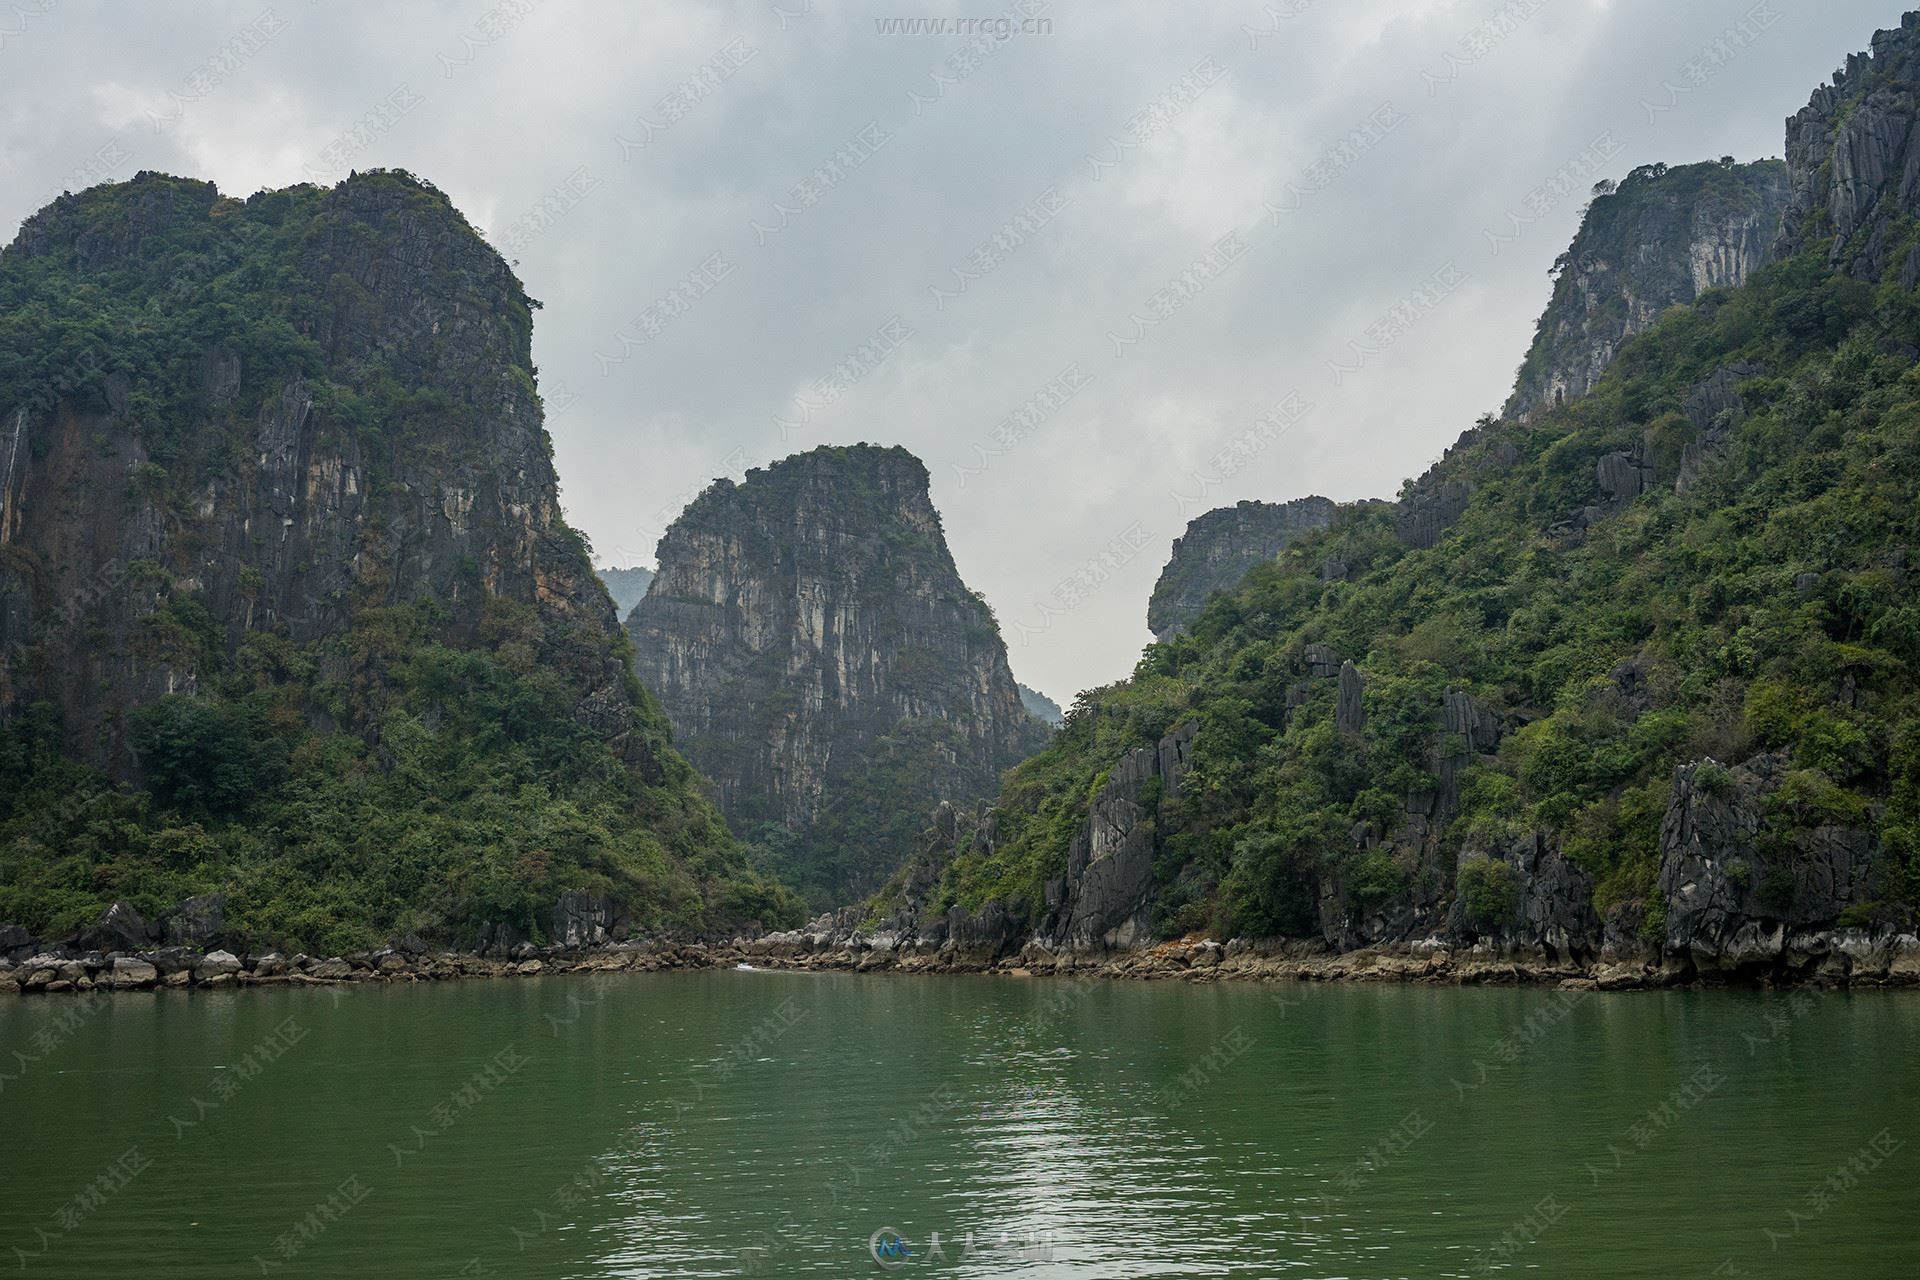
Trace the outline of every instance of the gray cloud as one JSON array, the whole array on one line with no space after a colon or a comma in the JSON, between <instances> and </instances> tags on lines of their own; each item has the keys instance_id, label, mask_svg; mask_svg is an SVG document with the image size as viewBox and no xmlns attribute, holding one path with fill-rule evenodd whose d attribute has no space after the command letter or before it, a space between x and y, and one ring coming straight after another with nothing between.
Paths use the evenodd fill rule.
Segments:
<instances>
[{"instance_id":1,"label":"gray cloud","mask_svg":"<svg viewBox=\"0 0 1920 1280\"><path fill-rule=\"evenodd\" d=\"M438 184L511 256L542 310L535 344L569 515L610 563L649 563L661 525L707 480L822 442L900 442L927 460L961 573L997 607L1019 676L1060 699L1126 674L1145 640L1144 603L1171 541L1199 508L1249 498L1387 496L1506 392L1589 186L1530 207L1528 195L1608 138L1604 177L1646 162L1779 154L1782 119L1899 8L1894 3L1604 0L1026 4L1053 26L969 58L964 38L877 34L874 17L1008 14L1004 1L803 0L628 6L550 0L404 5L204 4L190 14L34 0L0 19L0 220L9 229L60 190L153 168L211 178L232 195L377 165L408 168ZM1763 29L1724 61L1700 54L1756 14ZM1276 403L1312 404L1277 427Z\"/></svg>"}]
</instances>

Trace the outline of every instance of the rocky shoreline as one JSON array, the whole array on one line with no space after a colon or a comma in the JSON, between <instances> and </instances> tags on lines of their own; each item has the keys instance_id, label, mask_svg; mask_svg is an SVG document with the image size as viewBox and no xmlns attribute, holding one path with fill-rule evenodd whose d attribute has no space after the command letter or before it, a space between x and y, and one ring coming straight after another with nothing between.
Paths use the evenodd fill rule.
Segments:
<instances>
[{"instance_id":1,"label":"rocky shoreline","mask_svg":"<svg viewBox=\"0 0 1920 1280\"><path fill-rule=\"evenodd\" d=\"M1544 985L1604 991L1683 987L1810 985L1859 989L1920 987L1920 936L1844 930L1810 940L1775 964L1732 970L1698 968L1686 960L1633 957L1568 962L1537 954L1504 954L1483 946L1460 951L1434 945L1395 945L1341 952L1295 940L1185 940L1120 951L1056 951L1033 942L1013 954L900 943L890 937L794 931L720 941L649 940L580 947L515 946L507 955L481 955L407 947L329 957L269 953L257 956L175 947L129 953L59 949L39 952L17 962L0 959L0 995L321 985L728 968L927 974L994 974L1017 978L1068 976L1122 980L1415 982L1450 985Z\"/></svg>"}]
</instances>

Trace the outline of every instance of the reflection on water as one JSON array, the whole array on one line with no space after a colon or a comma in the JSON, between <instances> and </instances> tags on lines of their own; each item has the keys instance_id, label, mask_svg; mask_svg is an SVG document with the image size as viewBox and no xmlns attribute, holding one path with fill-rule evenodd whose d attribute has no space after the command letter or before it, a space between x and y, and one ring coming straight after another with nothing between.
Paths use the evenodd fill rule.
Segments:
<instances>
[{"instance_id":1,"label":"reflection on water","mask_svg":"<svg viewBox=\"0 0 1920 1280\"><path fill-rule=\"evenodd\" d=\"M1920 999L1907 995L1660 993L1600 997L1550 991L1377 987L1209 987L728 971L339 989L120 994L83 1013L54 997L0 1002L0 1143L9 1177L0 1204L0 1259L37 1276L293 1275L611 1277L920 1275L963 1277L1302 1276L1910 1276L1920 1272L1914 1235Z\"/></svg>"}]
</instances>

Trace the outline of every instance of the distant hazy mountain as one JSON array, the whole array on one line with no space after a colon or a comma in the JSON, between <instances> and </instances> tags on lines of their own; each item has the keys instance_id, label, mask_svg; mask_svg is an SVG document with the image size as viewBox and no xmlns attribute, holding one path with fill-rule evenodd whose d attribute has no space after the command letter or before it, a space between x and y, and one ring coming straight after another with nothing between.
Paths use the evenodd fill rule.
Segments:
<instances>
[{"instance_id":1,"label":"distant hazy mountain","mask_svg":"<svg viewBox=\"0 0 1920 1280\"><path fill-rule=\"evenodd\" d=\"M1036 690L1022 684L1017 685L1022 704L1030 713L1051 727L1057 728L1064 724L1064 714L1062 708L1053 700Z\"/></svg>"},{"instance_id":2,"label":"distant hazy mountain","mask_svg":"<svg viewBox=\"0 0 1920 1280\"><path fill-rule=\"evenodd\" d=\"M623 621L646 593L655 577L654 571L645 567L613 568L596 569L597 574L606 585L613 598L617 616Z\"/></svg>"}]
</instances>

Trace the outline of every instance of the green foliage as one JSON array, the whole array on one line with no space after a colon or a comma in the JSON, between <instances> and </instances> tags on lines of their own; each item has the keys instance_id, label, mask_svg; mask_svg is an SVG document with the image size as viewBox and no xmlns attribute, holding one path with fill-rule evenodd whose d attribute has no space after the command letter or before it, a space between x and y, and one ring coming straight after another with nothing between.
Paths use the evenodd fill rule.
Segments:
<instances>
[{"instance_id":1,"label":"green foliage","mask_svg":"<svg viewBox=\"0 0 1920 1280\"><path fill-rule=\"evenodd\" d=\"M1457 890L1465 907L1468 921L1477 930L1485 932L1496 928L1511 918L1518 902L1518 876L1510 863L1489 858L1475 858L1464 863L1458 871Z\"/></svg>"},{"instance_id":2,"label":"green foliage","mask_svg":"<svg viewBox=\"0 0 1920 1280\"><path fill-rule=\"evenodd\" d=\"M235 816L285 779L288 764L286 745L268 732L258 708L243 704L218 704L176 694L135 712L133 738L145 770L149 787L160 801L184 814L218 818Z\"/></svg>"},{"instance_id":3,"label":"green foliage","mask_svg":"<svg viewBox=\"0 0 1920 1280\"><path fill-rule=\"evenodd\" d=\"M682 761L663 755L656 781L645 780L575 718L569 688L548 669L513 662L509 630L489 649L457 649L437 641L429 609L366 610L347 633L239 674L206 696L163 698L133 718L147 789L121 789L59 755L50 709L0 732L0 774L10 803L0 813L0 917L45 933L77 928L118 897L157 915L188 894L224 890L236 935L256 945L331 951L369 946L405 929L448 942L469 942L482 921L508 922L542 938L553 901L567 889L606 892L627 903L647 925L797 924L802 912L793 893L748 867ZM360 733L315 732L301 711L329 687L309 674L348 658L369 674L338 694L365 727Z\"/></svg>"},{"instance_id":4,"label":"green foliage","mask_svg":"<svg viewBox=\"0 0 1920 1280\"><path fill-rule=\"evenodd\" d=\"M1222 889L1228 928L1233 933L1254 936L1299 935L1311 932L1315 925L1314 851L1281 833L1263 830L1244 837L1234 844L1231 866Z\"/></svg>"},{"instance_id":5,"label":"green foliage","mask_svg":"<svg viewBox=\"0 0 1920 1280\"><path fill-rule=\"evenodd\" d=\"M1694 784L1701 794L1710 797L1723 798L1732 794L1737 787L1730 771L1714 761L1704 761L1694 771Z\"/></svg>"},{"instance_id":6,"label":"green foliage","mask_svg":"<svg viewBox=\"0 0 1920 1280\"><path fill-rule=\"evenodd\" d=\"M1347 899L1358 913L1365 914L1387 904L1407 887L1407 872L1386 848L1376 847L1348 858L1344 883Z\"/></svg>"}]
</instances>

